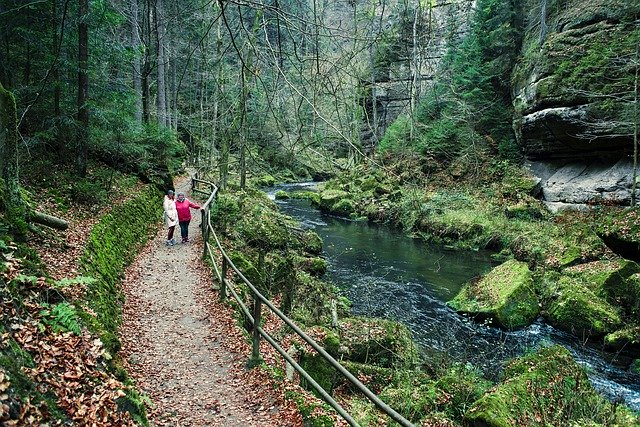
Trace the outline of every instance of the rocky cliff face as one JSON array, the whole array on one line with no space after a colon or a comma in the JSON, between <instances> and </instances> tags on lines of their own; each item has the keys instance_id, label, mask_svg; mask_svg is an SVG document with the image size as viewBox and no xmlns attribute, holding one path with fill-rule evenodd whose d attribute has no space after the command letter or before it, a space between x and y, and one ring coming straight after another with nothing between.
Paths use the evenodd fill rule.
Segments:
<instances>
[{"instance_id":1,"label":"rocky cliff face","mask_svg":"<svg viewBox=\"0 0 640 427\"><path fill-rule=\"evenodd\" d=\"M528 11L527 27L522 50L522 58L513 72L513 95L515 111L514 129L519 142L533 170L542 180L543 196L552 209L572 205L579 205L601 199L611 199L627 205L630 201L634 125L638 120L636 105L637 95L638 44L640 40L640 3L636 1L618 0L527 0L524 10Z\"/></svg>"},{"instance_id":2,"label":"rocky cliff face","mask_svg":"<svg viewBox=\"0 0 640 427\"><path fill-rule=\"evenodd\" d=\"M388 39L377 47L376 57L372 75L361 83L366 90L366 96L363 100L366 114L361 137L365 149L372 149L383 135L385 130L401 113L409 111L412 96L417 99L428 91L452 39L461 39L467 32L475 0L435 0L427 2L420 2L422 8L416 9L417 1L406 4L396 1L385 2L385 7L378 6L376 11L383 25L382 32Z\"/></svg>"}]
</instances>

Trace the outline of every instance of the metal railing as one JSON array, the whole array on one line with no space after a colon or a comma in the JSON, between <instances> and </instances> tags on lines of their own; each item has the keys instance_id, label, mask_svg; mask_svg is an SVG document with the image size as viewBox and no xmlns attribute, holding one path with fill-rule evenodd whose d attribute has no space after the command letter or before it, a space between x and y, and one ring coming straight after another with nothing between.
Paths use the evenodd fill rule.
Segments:
<instances>
[{"instance_id":1,"label":"metal railing","mask_svg":"<svg viewBox=\"0 0 640 427\"><path fill-rule=\"evenodd\" d=\"M392 419L404 427L415 427L412 423L406 419L383 401L337 361L320 345L299 328L296 324L283 313L252 284L233 263L225 251L214 229L211 224L210 209L218 193L218 188L214 183L196 178L192 178L192 190L209 196L202 206L202 230L204 245L203 257L210 260L220 286L219 293L221 299L227 299L227 290L232 295L251 325L250 332L252 336L252 353L251 360L255 361L259 360L259 340L263 338L299 373L338 414L352 426L360 426L350 414L300 366L274 338L260 327L262 308L263 304L276 315L333 367L345 377L351 384L368 398L371 402ZM248 288L253 295L254 304L251 311L247 306L234 288L232 282L226 279L230 268ZM213 248L208 240L212 240L222 259L220 268L215 258ZM209 188L205 190L198 188L198 184L204 184Z\"/></svg>"}]
</instances>

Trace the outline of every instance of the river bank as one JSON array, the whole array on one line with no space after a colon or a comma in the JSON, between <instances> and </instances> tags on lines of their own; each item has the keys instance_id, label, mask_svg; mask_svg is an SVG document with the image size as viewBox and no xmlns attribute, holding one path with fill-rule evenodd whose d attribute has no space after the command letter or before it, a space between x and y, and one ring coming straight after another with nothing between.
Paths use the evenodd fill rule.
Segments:
<instances>
[{"instance_id":1,"label":"river bank","mask_svg":"<svg viewBox=\"0 0 640 427\"><path fill-rule=\"evenodd\" d=\"M640 409L639 377L626 369L631 360L628 354L605 352L600 345L586 344L579 338L555 328L541 317L525 328L509 331L472 321L469 317L459 315L444 304L457 294L467 282L489 271L500 262L493 260L489 251L449 250L407 237L401 231L391 227L359 221L348 220L322 213L306 199L295 199L296 191L315 189L316 184L304 183L278 186L270 191L273 197L280 190L285 190L294 197L277 200L281 210L299 220L302 226L316 231L325 242L323 254L328 262L327 278L337 284L352 302L352 312L357 315L371 315L399 321L408 326L419 346L427 353L441 352L459 363L470 363L496 382L500 376L505 363L536 348L556 344L566 347L580 365L587 369L591 381L600 392L612 400L624 400L631 408Z\"/></svg>"}]
</instances>

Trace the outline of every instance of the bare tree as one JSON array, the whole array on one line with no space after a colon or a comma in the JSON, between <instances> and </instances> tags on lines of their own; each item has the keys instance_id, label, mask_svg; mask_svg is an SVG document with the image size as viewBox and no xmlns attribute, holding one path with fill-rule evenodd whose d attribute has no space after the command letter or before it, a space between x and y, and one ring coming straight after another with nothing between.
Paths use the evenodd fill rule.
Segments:
<instances>
[{"instance_id":1,"label":"bare tree","mask_svg":"<svg viewBox=\"0 0 640 427\"><path fill-rule=\"evenodd\" d=\"M79 4L78 15L79 19L78 34L78 85L77 108L77 119L78 123L77 132L77 145L78 147L76 161L77 172L82 176L86 176L88 156L89 132L89 116L88 95L89 89L88 66L88 20L89 4L88 0L79 0Z\"/></svg>"}]
</instances>

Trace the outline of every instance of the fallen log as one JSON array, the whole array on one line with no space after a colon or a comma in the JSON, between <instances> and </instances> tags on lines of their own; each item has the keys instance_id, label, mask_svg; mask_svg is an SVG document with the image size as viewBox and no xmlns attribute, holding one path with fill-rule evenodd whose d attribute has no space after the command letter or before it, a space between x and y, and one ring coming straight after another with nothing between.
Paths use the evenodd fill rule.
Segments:
<instances>
[{"instance_id":1,"label":"fallen log","mask_svg":"<svg viewBox=\"0 0 640 427\"><path fill-rule=\"evenodd\" d=\"M60 230L65 230L68 228L68 224L65 220L46 214L37 211L33 211L30 216L30 222L36 223Z\"/></svg>"}]
</instances>

